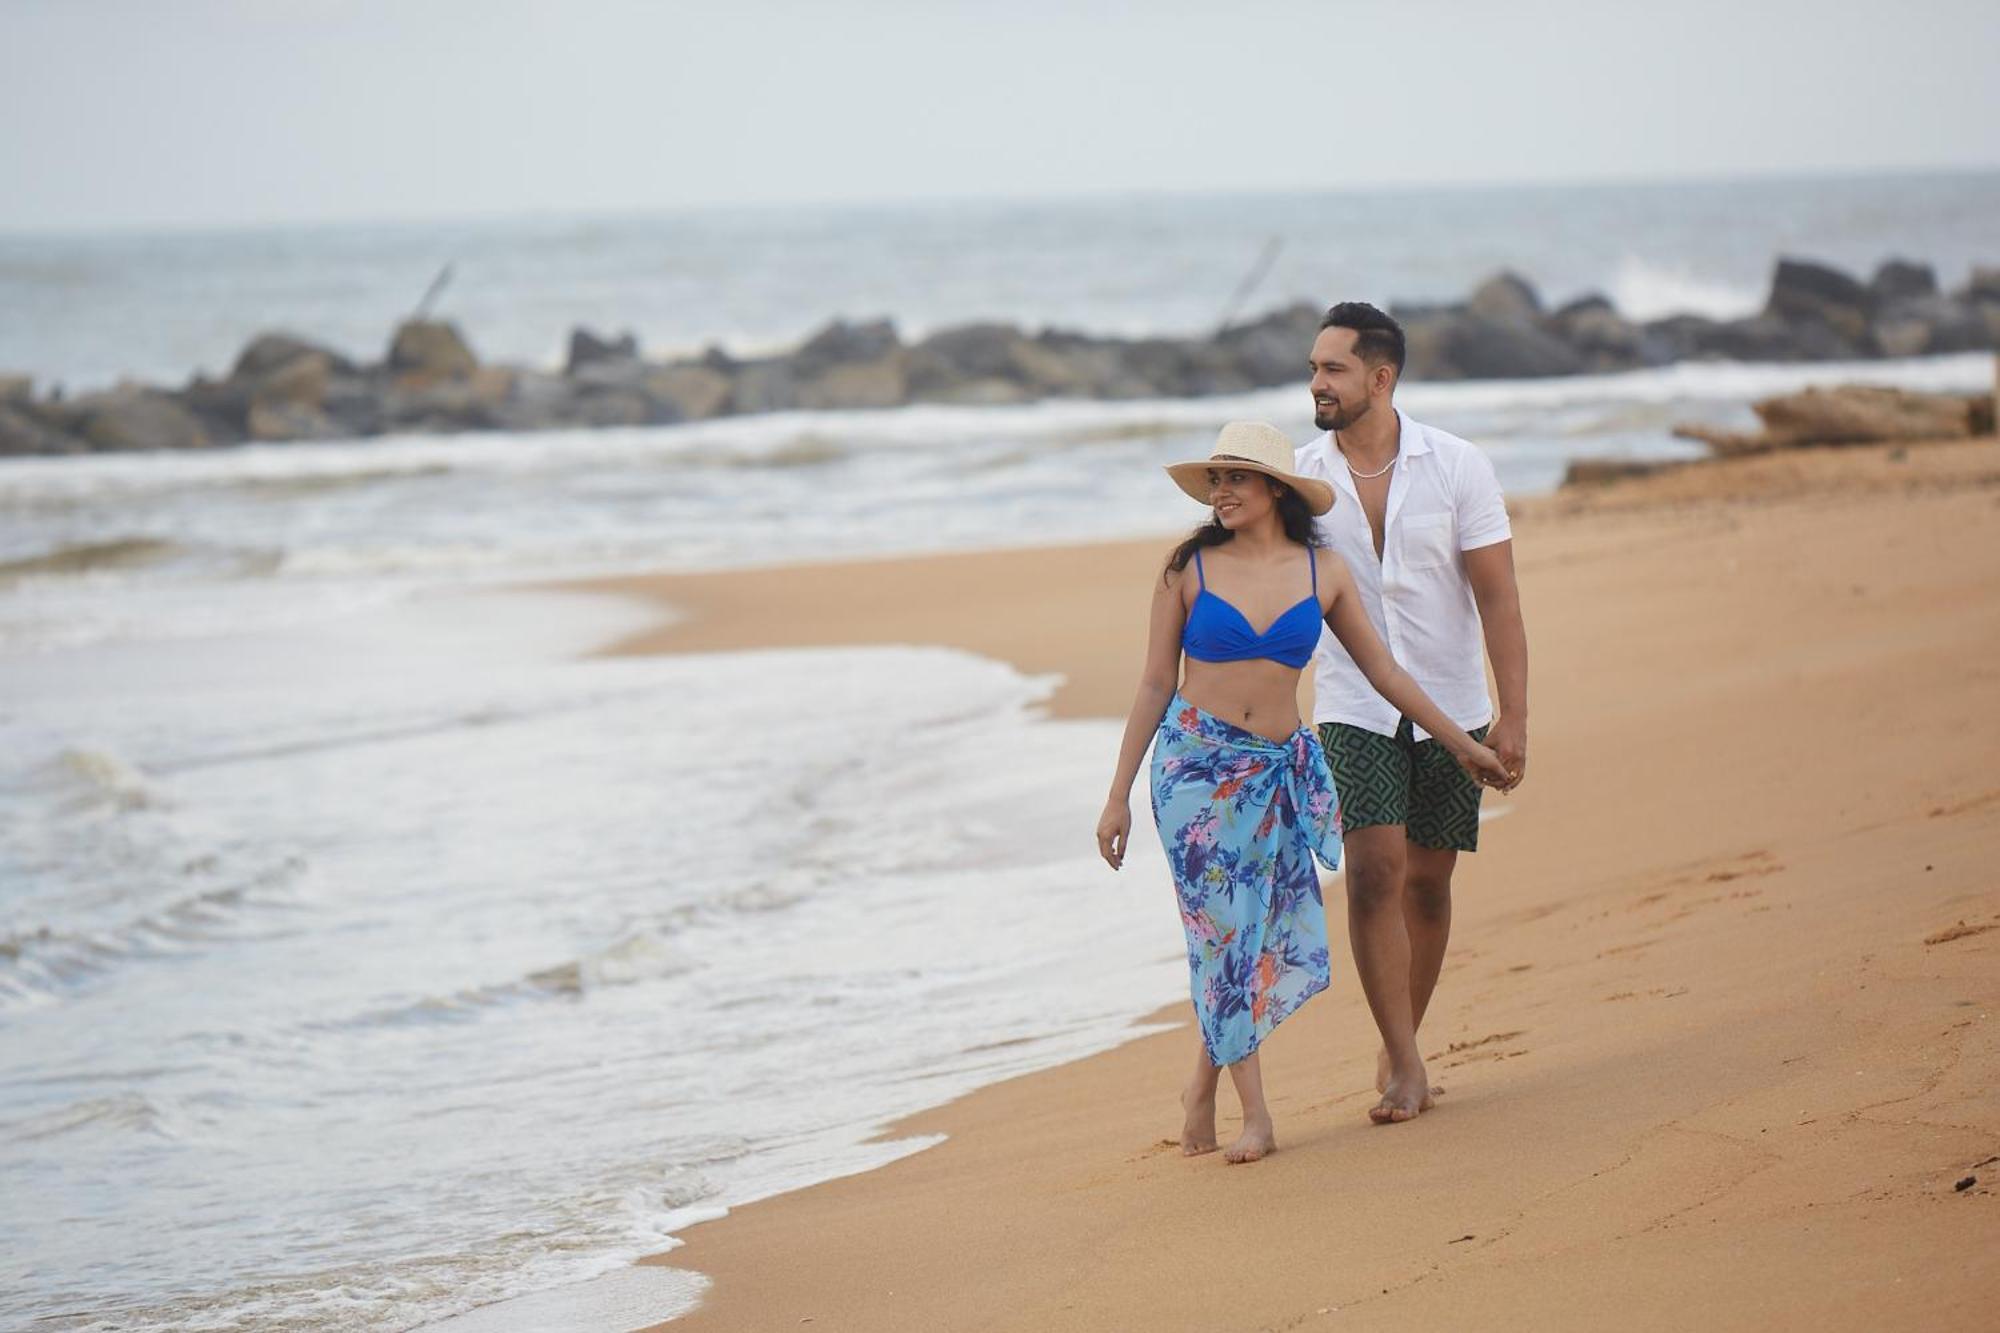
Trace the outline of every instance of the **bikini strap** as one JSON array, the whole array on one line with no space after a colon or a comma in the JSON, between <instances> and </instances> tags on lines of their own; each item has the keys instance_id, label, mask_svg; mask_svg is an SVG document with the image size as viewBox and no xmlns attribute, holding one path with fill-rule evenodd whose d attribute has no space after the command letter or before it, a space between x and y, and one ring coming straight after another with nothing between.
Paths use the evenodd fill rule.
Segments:
<instances>
[{"instance_id":1,"label":"bikini strap","mask_svg":"<svg viewBox=\"0 0 2000 1333\"><path fill-rule=\"evenodd\" d=\"M1308 546L1309 567L1311 572L1313 597L1316 601L1318 590L1317 583L1317 554L1315 549Z\"/></svg>"},{"instance_id":2,"label":"bikini strap","mask_svg":"<svg viewBox=\"0 0 2000 1333\"><path fill-rule=\"evenodd\" d=\"M1194 562L1197 568L1198 584L1199 590L1205 590L1205 576L1200 549L1198 547L1194 552Z\"/></svg>"}]
</instances>

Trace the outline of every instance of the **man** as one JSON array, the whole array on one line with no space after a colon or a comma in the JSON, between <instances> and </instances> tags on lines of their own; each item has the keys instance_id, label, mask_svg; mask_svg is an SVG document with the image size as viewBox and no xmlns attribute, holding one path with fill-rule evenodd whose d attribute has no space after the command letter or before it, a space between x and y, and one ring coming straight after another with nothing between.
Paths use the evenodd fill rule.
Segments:
<instances>
[{"instance_id":1,"label":"man","mask_svg":"<svg viewBox=\"0 0 2000 1333\"><path fill-rule=\"evenodd\" d=\"M1394 319L1370 304L1351 302L1331 307L1313 344L1310 361L1315 423L1324 433L1296 452L1298 473L1330 480L1339 492L1333 510L1316 521L1320 538L1346 560L1371 620L1395 658L1452 719L1496 751L1517 786L1526 767L1527 649L1512 558L1511 528L1493 468L1482 452L1461 439L1413 421L1392 403L1405 361L1405 335ZM1357 970L1383 1042L1376 1083L1382 1098L1368 1113L1377 1124L1409 1121L1433 1104L1416 1036L1439 976L1450 928L1452 876L1458 854L1476 850L1481 788L1443 749L1377 694L1331 634L1323 634L1316 654L1314 719L1340 791L1350 934ZM1501 702L1496 719L1488 695L1481 651L1481 628Z\"/></svg>"}]
</instances>

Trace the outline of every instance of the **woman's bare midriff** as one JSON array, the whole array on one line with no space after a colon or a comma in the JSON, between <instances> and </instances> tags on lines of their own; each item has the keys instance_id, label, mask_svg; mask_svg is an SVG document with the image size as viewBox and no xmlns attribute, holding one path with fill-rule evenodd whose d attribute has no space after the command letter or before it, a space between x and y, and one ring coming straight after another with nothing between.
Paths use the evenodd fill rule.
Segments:
<instances>
[{"instance_id":1,"label":"woman's bare midriff","mask_svg":"<svg viewBox=\"0 0 2000 1333\"><path fill-rule=\"evenodd\" d=\"M1300 670L1269 659L1254 659L1231 662L1206 662L1190 657L1184 659L1184 675L1180 693L1187 701L1225 721L1271 740L1283 741L1299 728L1298 693Z\"/></svg>"}]
</instances>

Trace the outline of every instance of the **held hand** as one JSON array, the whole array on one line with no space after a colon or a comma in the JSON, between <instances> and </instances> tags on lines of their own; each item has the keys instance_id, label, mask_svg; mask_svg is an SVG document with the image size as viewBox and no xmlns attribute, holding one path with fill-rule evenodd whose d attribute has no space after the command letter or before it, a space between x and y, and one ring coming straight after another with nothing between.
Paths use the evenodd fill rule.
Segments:
<instances>
[{"instance_id":1,"label":"held hand","mask_svg":"<svg viewBox=\"0 0 2000 1333\"><path fill-rule=\"evenodd\" d=\"M1482 785L1504 791L1509 789L1514 781L1513 775L1493 750L1482 744L1474 743L1471 749L1458 756L1458 761L1467 774Z\"/></svg>"},{"instance_id":2,"label":"held hand","mask_svg":"<svg viewBox=\"0 0 2000 1333\"><path fill-rule=\"evenodd\" d=\"M1126 851L1132 822L1128 805L1114 800L1108 800L1098 823L1096 832L1099 853L1114 871L1120 868Z\"/></svg>"},{"instance_id":3,"label":"held hand","mask_svg":"<svg viewBox=\"0 0 2000 1333\"><path fill-rule=\"evenodd\" d=\"M1527 758L1527 741L1525 724L1503 714L1490 728L1484 742L1498 756L1510 775L1504 790L1510 790L1524 781Z\"/></svg>"}]
</instances>

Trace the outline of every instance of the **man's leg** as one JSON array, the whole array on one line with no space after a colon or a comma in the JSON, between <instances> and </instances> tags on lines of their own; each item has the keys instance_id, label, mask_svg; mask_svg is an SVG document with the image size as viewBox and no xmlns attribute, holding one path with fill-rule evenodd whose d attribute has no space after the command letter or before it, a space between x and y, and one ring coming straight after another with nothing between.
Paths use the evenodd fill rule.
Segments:
<instances>
[{"instance_id":1,"label":"man's leg","mask_svg":"<svg viewBox=\"0 0 2000 1333\"><path fill-rule=\"evenodd\" d=\"M1338 789L1342 822L1350 939L1358 975L1384 1045L1378 1088L1384 1097L1369 1113L1379 1124L1410 1119L1428 1105L1429 1089L1415 1040L1415 1017L1411 1004L1411 946L1404 915L1407 815L1414 772L1414 747L1407 733L1392 738L1346 724L1326 723L1318 730Z\"/></svg>"},{"instance_id":2,"label":"man's leg","mask_svg":"<svg viewBox=\"0 0 2000 1333\"><path fill-rule=\"evenodd\" d=\"M1439 976L1449 940L1452 910L1451 879L1458 855L1457 849L1436 849L1405 842L1406 868L1404 881L1403 914L1410 947L1410 998L1414 1027L1421 1027Z\"/></svg>"},{"instance_id":3,"label":"man's leg","mask_svg":"<svg viewBox=\"0 0 2000 1333\"><path fill-rule=\"evenodd\" d=\"M1383 1098L1368 1114L1380 1124L1411 1119L1425 1107L1429 1083L1415 1039L1415 1015L1412 1004L1412 952L1404 911L1406 858L1405 830L1401 824L1369 826L1351 831L1344 838L1349 929L1357 973L1382 1040L1387 1062L1386 1077L1378 1081Z\"/></svg>"},{"instance_id":4,"label":"man's leg","mask_svg":"<svg viewBox=\"0 0 2000 1333\"><path fill-rule=\"evenodd\" d=\"M1435 990L1448 943L1452 911L1451 888L1453 873L1460 851L1476 851L1482 786L1470 779L1437 741L1428 740L1414 745L1407 833L1404 917L1411 944L1411 1001L1414 1026L1420 1027ZM1482 740L1487 729L1481 726L1471 734Z\"/></svg>"}]
</instances>

